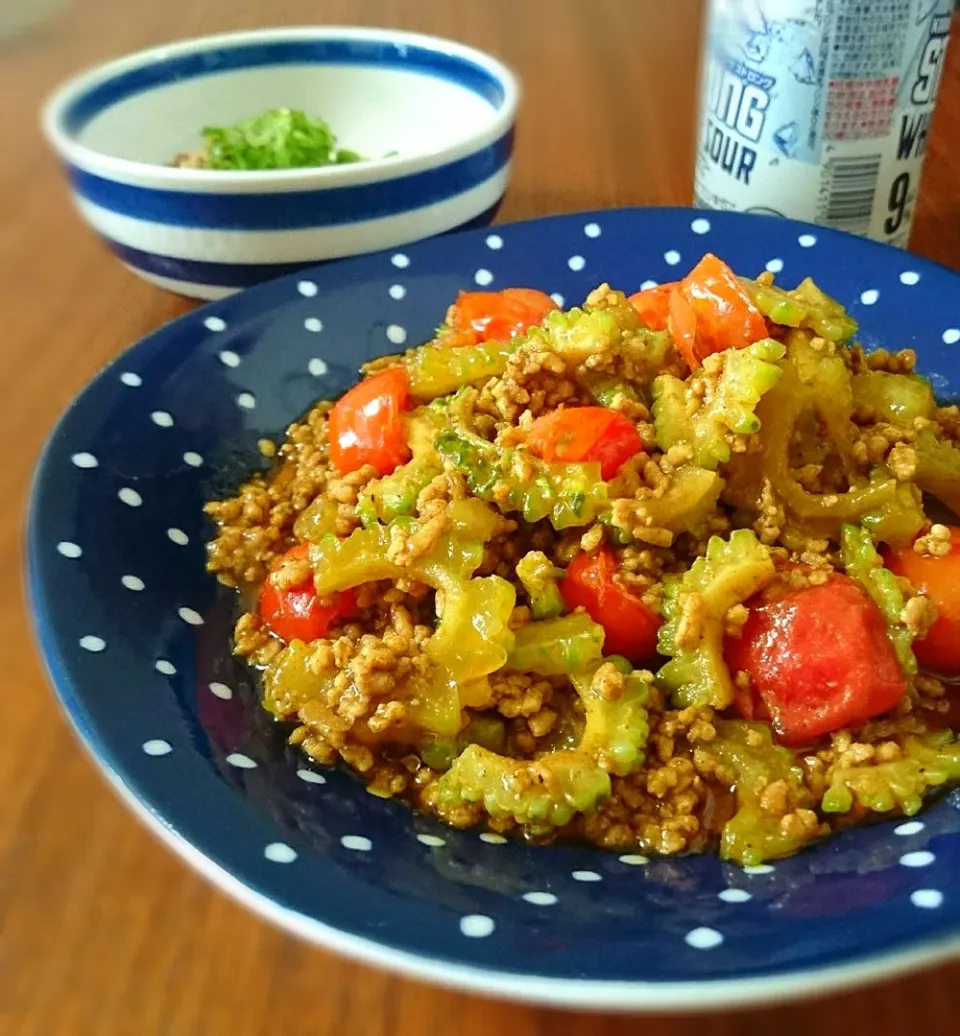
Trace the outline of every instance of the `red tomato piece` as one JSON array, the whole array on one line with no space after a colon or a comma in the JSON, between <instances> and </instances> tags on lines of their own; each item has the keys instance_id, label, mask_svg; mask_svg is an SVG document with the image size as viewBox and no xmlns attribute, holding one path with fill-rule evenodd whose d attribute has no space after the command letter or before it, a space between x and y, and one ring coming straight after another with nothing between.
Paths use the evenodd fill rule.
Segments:
<instances>
[{"instance_id":1,"label":"red tomato piece","mask_svg":"<svg viewBox=\"0 0 960 1036\"><path fill-rule=\"evenodd\" d=\"M293 548L278 561L265 581L259 599L259 611L262 619L277 637L288 643L294 640L309 642L325 637L335 620L354 616L357 610L356 593L351 589L333 595L332 603L322 604L314 587L312 572L301 584L279 589L271 576L285 561L305 559L309 545L302 544Z\"/></svg>"},{"instance_id":2,"label":"red tomato piece","mask_svg":"<svg viewBox=\"0 0 960 1036\"><path fill-rule=\"evenodd\" d=\"M696 316L692 307L685 295L678 286L671 290L669 297L669 329L677 349L690 368L695 371L701 367L701 355L698 348Z\"/></svg>"},{"instance_id":3,"label":"red tomato piece","mask_svg":"<svg viewBox=\"0 0 960 1036\"><path fill-rule=\"evenodd\" d=\"M371 463L381 476L389 474L410 457L402 416L408 404L409 384L406 372L399 368L390 368L367 377L343 395L331 409L329 416L330 460L340 473L345 474L356 470Z\"/></svg>"},{"instance_id":4,"label":"red tomato piece","mask_svg":"<svg viewBox=\"0 0 960 1036\"><path fill-rule=\"evenodd\" d=\"M559 586L565 605L570 611L581 605L593 621L603 626L605 632L604 653L624 656L632 662L638 663L655 657L657 652L657 633L663 620L640 599L614 581L617 565L612 553L605 548L594 554L580 553L571 561Z\"/></svg>"},{"instance_id":5,"label":"red tomato piece","mask_svg":"<svg viewBox=\"0 0 960 1036\"><path fill-rule=\"evenodd\" d=\"M612 479L624 462L642 450L643 443L634 423L622 415L602 407L587 407L561 408L534 420L526 444L545 461L561 463L600 462L602 480Z\"/></svg>"},{"instance_id":6,"label":"red tomato piece","mask_svg":"<svg viewBox=\"0 0 960 1036\"><path fill-rule=\"evenodd\" d=\"M680 283L680 290L692 310L695 344L691 351L689 345L690 319L688 314L684 313L681 327L676 327L675 304L671 295L670 317L675 340L681 334L676 346L690 363L687 352L692 352L697 362L689 364L695 370L705 356L731 348L742 348L768 336L766 321L731 269L715 255L707 253L696 266Z\"/></svg>"},{"instance_id":7,"label":"red tomato piece","mask_svg":"<svg viewBox=\"0 0 960 1036\"><path fill-rule=\"evenodd\" d=\"M448 318L454 333L443 340L450 345L468 345L486 341L508 341L541 322L549 312L558 308L554 300L543 292L525 288L508 288L498 292L461 292Z\"/></svg>"},{"instance_id":8,"label":"red tomato piece","mask_svg":"<svg viewBox=\"0 0 960 1036\"><path fill-rule=\"evenodd\" d=\"M728 638L725 653L731 672L743 670L750 674L754 698L749 704L737 703L747 718L769 718L781 743L800 748L829 733L866 720L894 708L906 692L906 681L889 639L882 614L864 590L850 578L836 574L823 585L792 589L778 583L750 602L750 614L739 638Z\"/></svg>"},{"instance_id":9,"label":"red tomato piece","mask_svg":"<svg viewBox=\"0 0 960 1036\"><path fill-rule=\"evenodd\" d=\"M887 566L898 575L906 578L917 591L927 596L937 609L938 618L924 638L914 642L914 650L919 663L922 667L944 674L960 674L960 528L950 527L951 549L944 557L927 556L916 553L911 546L896 552L885 552L884 559Z\"/></svg>"},{"instance_id":10,"label":"red tomato piece","mask_svg":"<svg viewBox=\"0 0 960 1036\"><path fill-rule=\"evenodd\" d=\"M670 293L676 285L672 283L667 283L651 289L642 290L630 296L628 300L640 316L646 326L655 331L661 331L666 329L669 315L669 305Z\"/></svg>"}]
</instances>

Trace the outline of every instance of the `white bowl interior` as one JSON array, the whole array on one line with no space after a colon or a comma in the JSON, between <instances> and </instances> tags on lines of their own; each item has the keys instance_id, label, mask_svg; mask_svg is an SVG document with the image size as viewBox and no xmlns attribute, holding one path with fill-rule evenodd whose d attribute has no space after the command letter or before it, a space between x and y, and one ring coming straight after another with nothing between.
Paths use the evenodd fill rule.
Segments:
<instances>
[{"instance_id":1,"label":"white bowl interior","mask_svg":"<svg viewBox=\"0 0 960 1036\"><path fill-rule=\"evenodd\" d=\"M276 107L300 109L327 122L342 145L372 159L396 150L400 156L428 153L456 144L486 127L495 111L492 104L466 87L438 77L417 72L352 65L326 65L294 64L217 72L150 89L120 101L98 114L77 134L78 142L104 155L167 166L176 154L200 146L202 127L209 125L227 125Z\"/></svg>"}]
</instances>

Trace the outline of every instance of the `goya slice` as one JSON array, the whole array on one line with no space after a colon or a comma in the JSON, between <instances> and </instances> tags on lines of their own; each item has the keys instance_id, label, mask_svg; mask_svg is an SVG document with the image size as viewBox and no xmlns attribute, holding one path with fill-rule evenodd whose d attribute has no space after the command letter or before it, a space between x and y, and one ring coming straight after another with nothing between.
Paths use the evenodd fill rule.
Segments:
<instances>
[{"instance_id":1,"label":"goya slice","mask_svg":"<svg viewBox=\"0 0 960 1036\"><path fill-rule=\"evenodd\" d=\"M762 545L750 530L741 529L733 532L727 541L715 536L710 539L705 552L683 576L665 581L663 612L666 621L659 631L659 651L671 659L657 672L657 683L678 707L708 705L725 709L734 700L734 687L723 656L724 618L730 608L746 600L773 580L776 573L768 548ZM694 643L681 644L682 623L689 622L691 613L695 616ZM697 595L696 607L691 609L688 595Z\"/></svg>"},{"instance_id":2,"label":"goya slice","mask_svg":"<svg viewBox=\"0 0 960 1036\"><path fill-rule=\"evenodd\" d=\"M576 612L566 616L534 622L521 627L516 633L514 645L506 662L506 667L522 672L531 672L543 675L560 675L576 673L588 668L601 658L604 638L604 629L583 612Z\"/></svg>"},{"instance_id":3,"label":"goya slice","mask_svg":"<svg viewBox=\"0 0 960 1036\"><path fill-rule=\"evenodd\" d=\"M730 349L719 355L716 362L722 366L718 377L714 372L700 371L684 381L667 374L655 379L653 412L658 444L664 452L674 445L688 445L693 450L693 464L713 471L730 459L731 434L751 434L760 431L760 421L755 412L761 397L775 385L781 376L781 368L778 364L785 354L785 346L771 339L766 339L742 349Z\"/></svg>"},{"instance_id":4,"label":"goya slice","mask_svg":"<svg viewBox=\"0 0 960 1036\"><path fill-rule=\"evenodd\" d=\"M733 771L736 808L734 815L724 826L721 837L720 856L746 866L756 866L767 860L792 855L816 835L817 831L798 833L785 831L780 818L764 809L761 800L764 791L775 782L784 781L787 794L795 807L810 808L812 800L803 782L803 775L791 751L773 744L770 728L765 724L729 720L716 723L717 736L709 745L708 752Z\"/></svg>"},{"instance_id":5,"label":"goya slice","mask_svg":"<svg viewBox=\"0 0 960 1036\"><path fill-rule=\"evenodd\" d=\"M879 764L836 768L830 776L829 786L822 799L821 807L827 813L845 813L857 806L872 812L885 813L897 811L909 816L919 811L925 794L932 789L960 780L960 743L951 731L944 731L904 739L901 759Z\"/></svg>"},{"instance_id":6,"label":"goya slice","mask_svg":"<svg viewBox=\"0 0 960 1036\"><path fill-rule=\"evenodd\" d=\"M887 633L903 669L909 675L917 672L917 664L911 646L916 634L902 620L906 599L896 575L884 566L869 534L865 529L847 524L841 528L841 550L844 567L847 574L861 584L880 609L887 624Z\"/></svg>"}]
</instances>

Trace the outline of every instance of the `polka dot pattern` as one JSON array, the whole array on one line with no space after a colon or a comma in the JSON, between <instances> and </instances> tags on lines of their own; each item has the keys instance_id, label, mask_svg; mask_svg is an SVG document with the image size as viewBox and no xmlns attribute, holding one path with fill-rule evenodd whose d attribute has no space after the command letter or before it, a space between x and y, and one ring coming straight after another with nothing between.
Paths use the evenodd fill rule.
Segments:
<instances>
[{"instance_id":1,"label":"polka dot pattern","mask_svg":"<svg viewBox=\"0 0 960 1036\"><path fill-rule=\"evenodd\" d=\"M304 327L308 332L315 333L320 333L323 329L323 323L319 318L313 317L309 317L304 320Z\"/></svg>"},{"instance_id":2,"label":"polka dot pattern","mask_svg":"<svg viewBox=\"0 0 960 1036\"><path fill-rule=\"evenodd\" d=\"M165 659L158 659L155 663L155 670L163 675L170 676L176 675L177 671L175 666L172 663Z\"/></svg>"},{"instance_id":3,"label":"polka dot pattern","mask_svg":"<svg viewBox=\"0 0 960 1036\"><path fill-rule=\"evenodd\" d=\"M125 385L129 387L138 387L142 386L142 378L134 372L124 371L120 376L120 381Z\"/></svg>"},{"instance_id":4,"label":"polka dot pattern","mask_svg":"<svg viewBox=\"0 0 960 1036\"><path fill-rule=\"evenodd\" d=\"M469 938L486 938L493 934L495 927L495 923L493 919L485 915L473 914L461 918L460 923L460 929L463 935Z\"/></svg>"},{"instance_id":5,"label":"polka dot pattern","mask_svg":"<svg viewBox=\"0 0 960 1036\"><path fill-rule=\"evenodd\" d=\"M474 280L477 285L481 287L486 287L492 284L494 279L494 276L491 271L485 268L481 268L476 271L474 275Z\"/></svg>"},{"instance_id":6,"label":"polka dot pattern","mask_svg":"<svg viewBox=\"0 0 960 1036\"><path fill-rule=\"evenodd\" d=\"M179 546L186 546L189 542L189 537L183 530L173 527L172 527L167 530L167 537L175 544Z\"/></svg>"},{"instance_id":7,"label":"polka dot pattern","mask_svg":"<svg viewBox=\"0 0 960 1036\"><path fill-rule=\"evenodd\" d=\"M691 222L691 230L698 235L706 235L710 230L710 223L708 219L703 217L699 217Z\"/></svg>"},{"instance_id":8,"label":"polka dot pattern","mask_svg":"<svg viewBox=\"0 0 960 1036\"><path fill-rule=\"evenodd\" d=\"M312 358L308 364L308 372L315 377L323 377L328 371L328 367L325 361L320 358Z\"/></svg>"},{"instance_id":9,"label":"polka dot pattern","mask_svg":"<svg viewBox=\"0 0 960 1036\"><path fill-rule=\"evenodd\" d=\"M620 862L629 866L641 866L646 865L649 861L648 857L637 854L626 854L619 857Z\"/></svg>"},{"instance_id":10,"label":"polka dot pattern","mask_svg":"<svg viewBox=\"0 0 960 1036\"><path fill-rule=\"evenodd\" d=\"M900 857L899 862L902 866L913 868L921 868L931 865L935 860L935 856L933 852L926 850L921 850L907 853Z\"/></svg>"},{"instance_id":11,"label":"polka dot pattern","mask_svg":"<svg viewBox=\"0 0 960 1036\"><path fill-rule=\"evenodd\" d=\"M320 785L324 784L328 781L324 775L305 768L297 769L297 776L304 782L308 784Z\"/></svg>"},{"instance_id":12,"label":"polka dot pattern","mask_svg":"<svg viewBox=\"0 0 960 1036\"><path fill-rule=\"evenodd\" d=\"M401 345L405 343L407 339L407 333L405 328L396 324L390 324L386 329L386 337L391 344L397 345Z\"/></svg>"},{"instance_id":13,"label":"polka dot pattern","mask_svg":"<svg viewBox=\"0 0 960 1036\"><path fill-rule=\"evenodd\" d=\"M196 468L201 467L203 463L203 459L201 455L193 451L188 451L183 454L183 460L188 466Z\"/></svg>"},{"instance_id":14,"label":"polka dot pattern","mask_svg":"<svg viewBox=\"0 0 960 1036\"><path fill-rule=\"evenodd\" d=\"M602 232L600 225L595 222L590 222L584 226L584 233L586 237L594 239L600 237Z\"/></svg>"},{"instance_id":15,"label":"polka dot pattern","mask_svg":"<svg viewBox=\"0 0 960 1036\"><path fill-rule=\"evenodd\" d=\"M581 255L573 255L568 260L567 264L570 270L576 272L582 271L586 265L586 259Z\"/></svg>"},{"instance_id":16,"label":"polka dot pattern","mask_svg":"<svg viewBox=\"0 0 960 1036\"><path fill-rule=\"evenodd\" d=\"M558 901L558 897L552 893L537 891L532 891L524 893L522 897L526 902L536 906L550 906L555 905Z\"/></svg>"},{"instance_id":17,"label":"polka dot pattern","mask_svg":"<svg viewBox=\"0 0 960 1036\"><path fill-rule=\"evenodd\" d=\"M399 301L405 298L407 293L407 290L405 286L401 284L394 284L389 287L388 291L389 297L396 301Z\"/></svg>"},{"instance_id":18,"label":"polka dot pattern","mask_svg":"<svg viewBox=\"0 0 960 1036\"><path fill-rule=\"evenodd\" d=\"M875 289L867 289L861 293L860 300L863 305L873 305L879 300L879 291Z\"/></svg>"},{"instance_id":19,"label":"polka dot pattern","mask_svg":"<svg viewBox=\"0 0 960 1036\"><path fill-rule=\"evenodd\" d=\"M256 400L254 394L247 392L242 392L237 397L237 404L242 408L248 410L254 409L256 405Z\"/></svg>"},{"instance_id":20,"label":"polka dot pattern","mask_svg":"<svg viewBox=\"0 0 960 1036\"><path fill-rule=\"evenodd\" d=\"M204 321L204 326L207 330L215 333L224 331L226 328L226 323L220 316L208 316Z\"/></svg>"},{"instance_id":21,"label":"polka dot pattern","mask_svg":"<svg viewBox=\"0 0 960 1036\"><path fill-rule=\"evenodd\" d=\"M189 625L194 626L199 626L205 624L201 615L193 609L188 607L179 607L178 614L183 621Z\"/></svg>"},{"instance_id":22,"label":"polka dot pattern","mask_svg":"<svg viewBox=\"0 0 960 1036\"><path fill-rule=\"evenodd\" d=\"M744 903L749 901L753 898L751 893L745 890L737 888L730 888L722 890L718 895L718 898L727 903Z\"/></svg>"},{"instance_id":23,"label":"polka dot pattern","mask_svg":"<svg viewBox=\"0 0 960 1036\"><path fill-rule=\"evenodd\" d=\"M686 943L692 948L700 950L706 950L713 949L721 945L724 941L721 933L710 927L698 927L687 933L684 938Z\"/></svg>"},{"instance_id":24,"label":"polka dot pattern","mask_svg":"<svg viewBox=\"0 0 960 1036\"><path fill-rule=\"evenodd\" d=\"M798 241L799 245L804 248L811 248L815 245L817 240L815 235L807 233L799 236Z\"/></svg>"},{"instance_id":25,"label":"polka dot pattern","mask_svg":"<svg viewBox=\"0 0 960 1036\"><path fill-rule=\"evenodd\" d=\"M960 339L960 329L956 328L949 328L943 332L942 337L943 342L948 345L956 344Z\"/></svg>"},{"instance_id":26,"label":"polka dot pattern","mask_svg":"<svg viewBox=\"0 0 960 1036\"><path fill-rule=\"evenodd\" d=\"M297 854L295 850L287 844L280 842L273 842L265 846L263 854L266 859L274 863L285 864L293 863L297 858Z\"/></svg>"},{"instance_id":27,"label":"polka dot pattern","mask_svg":"<svg viewBox=\"0 0 960 1036\"><path fill-rule=\"evenodd\" d=\"M373 847L370 839L364 836L356 835L345 835L340 840L343 847L350 850L360 852L367 852L371 851Z\"/></svg>"},{"instance_id":28,"label":"polka dot pattern","mask_svg":"<svg viewBox=\"0 0 960 1036\"><path fill-rule=\"evenodd\" d=\"M312 298L316 296L318 292L317 286L314 282L307 280L303 280L298 283L297 288L298 292L303 296L307 298Z\"/></svg>"},{"instance_id":29,"label":"polka dot pattern","mask_svg":"<svg viewBox=\"0 0 960 1036\"><path fill-rule=\"evenodd\" d=\"M429 847L436 848L442 847L446 844L445 839L439 836L431 834L423 833L416 836L418 841L422 844Z\"/></svg>"},{"instance_id":30,"label":"polka dot pattern","mask_svg":"<svg viewBox=\"0 0 960 1036\"><path fill-rule=\"evenodd\" d=\"M915 906L922 909L936 909L943 905L944 897L943 893L935 889L918 889L913 892L910 897L911 903Z\"/></svg>"},{"instance_id":31,"label":"polka dot pattern","mask_svg":"<svg viewBox=\"0 0 960 1036\"><path fill-rule=\"evenodd\" d=\"M100 653L106 650L106 643L101 637L94 635L85 635L79 639L80 647L89 652L94 653Z\"/></svg>"},{"instance_id":32,"label":"polka dot pattern","mask_svg":"<svg viewBox=\"0 0 960 1036\"><path fill-rule=\"evenodd\" d=\"M499 234L489 234L485 241L487 247L492 250L498 251L503 248L504 240Z\"/></svg>"},{"instance_id":33,"label":"polka dot pattern","mask_svg":"<svg viewBox=\"0 0 960 1036\"><path fill-rule=\"evenodd\" d=\"M765 875L773 873L776 868L770 864L758 864L760 865L746 866L742 868L745 874L757 876L758 875Z\"/></svg>"},{"instance_id":34,"label":"polka dot pattern","mask_svg":"<svg viewBox=\"0 0 960 1036\"><path fill-rule=\"evenodd\" d=\"M400 253L392 255L391 261L394 266L400 269L407 269L410 265L410 261L407 255Z\"/></svg>"},{"instance_id":35,"label":"polka dot pattern","mask_svg":"<svg viewBox=\"0 0 960 1036\"><path fill-rule=\"evenodd\" d=\"M501 845L506 844L507 839L503 836L493 832L484 832L479 835L480 840L486 844L495 845Z\"/></svg>"},{"instance_id":36,"label":"polka dot pattern","mask_svg":"<svg viewBox=\"0 0 960 1036\"><path fill-rule=\"evenodd\" d=\"M235 352L231 350L224 350L219 353L219 360L226 366L231 368L235 368L239 366L241 361L239 355Z\"/></svg>"},{"instance_id":37,"label":"polka dot pattern","mask_svg":"<svg viewBox=\"0 0 960 1036\"><path fill-rule=\"evenodd\" d=\"M222 700L231 700L233 696L233 691L231 687L221 682L214 681L208 685L211 693Z\"/></svg>"},{"instance_id":38,"label":"polka dot pattern","mask_svg":"<svg viewBox=\"0 0 960 1036\"><path fill-rule=\"evenodd\" d=\"M239 752L235 752L226 755L226 762L230 765L239 769L253 769L257 768L257 763L247 755Z\"/></svg>"},{"instance_id":39,"label":"polka dot pattern","mask_svg":"<svg viewBox=\"0 0 960 1036\"><path fill-rule=\"evenodd\" d=\"M664 253L663 259L668 265L673 266L678 265L681 260L681 256L679 252L673 249L670 249Z\"/></svg>"},{"instance_id":40,"label":"polka dot pattern","mask_svg":"<svg viewBox=\"0 0 960 1036\"><path fill-rule=\"evenodd\" d=\"M771 258L766 264L765 269L769 272L775 274L782 272L784 265L783 260L779 258Z\"/></svg>"},{"instance_id":41,"label":"polka dot pattern","mask_svg":"<svg viewBox=\"0 0 960 1036\"><path fill-rule=\"evenodd\" d=\"M98 461L95 456L88 452L80 452L74 454L71 459L73 464L80 469L95 469L98 465Z\"/></svg>"},{"instance_id":42,"label":"polka dot pattern","mask_svg":"<svg viewBox=\"0 0 960 1036\"><path fill-rule=\"evenodd\" d=\"M123 503L132 508L140 507L143 503L143 499L139 492L131 487L123 487L118 492L118 497Z\"/></svg>"},{"instance_id":43,"label":"polka dot pattern","mask_svg":"<svg viewBox=\"0 0 960 1036\"><path fill-rule=\"evenodd\" d=\"M911 836L919 833L924 830L925 826L922 821L912 820L903 823L894 828L894 834L901 836Z\"/></svg>"},{"instance_id":44,"label":"polka dot pattern","mask_svg":"<svg viewBox=\"0 0 960 1036\"><path fill-rule=\"evenodd\" d=\"M575 881L586 883L594 883L602 881L602 877L598 872L591 870L583 869L573 871L572 876Z\"/></svg>"},{"instance_id":45,"label":"polka dot pattern","mask_svg":"<svg viewBox=\"0 0 960 1036\"><path fill-rule=\"evenodd\" d=\"M126 589L137 592L145 590L145 584L143 580L134 575L125 575L121 577L121 583Z\"/></svg>"},{"instance_id":46,"label":"polka dot pattern","mask_svg":"<svg viewBox=\"0 0 960 1036\"><path fill-rule=\"evenodd\" d=\"M920 275L917 271L908 270L901 273L899 278L901 283L907 286L912 286L918 284L920 279Z\"/></svg>"},{"instance_id":47,"label":"polka dot pattern","mask_svg":"<svg viewBox=\"0 0 960 1036\"><path fill-rule=\"evenodd\" d=\"M77 559L81 557L83 553L82 548L77 544L70 541L62 541L57 544L57 551L63 556L70 559Z\"/></svg>"},{"instance_id":48,"label":"polka dot pattern","mask_svg":"<svg viewBox=\"0 0 960 1036\"><path fill-rule=\"evenodd\" d=\"M162 428L169 428L173 426L174 422L172 415L165 411L153 411L150 416L153 423Z\"/></svg>"},{"instance_id":49,"label":"polka dot pattern","mask_svg":"<svg viewBox=\"0 0 960 1036\"><path fill-rule=\"evenodd\" d=\"M151 739L144 742L141 747L145 754L152 757L159 757L172 753L172 746L168 741L161 739Z\"/></svg>"},{"instance_id":50,"label":"polka dot pattern","mask_svg":"<svg viewBox=\"0 0 960 1036\"><path fill-rule=\"evenodd\" d=\"M640 290L646 291L651 290L659 286L659 282L651 279L647 279L641 283Z\"/></svg>"}]
</instances>

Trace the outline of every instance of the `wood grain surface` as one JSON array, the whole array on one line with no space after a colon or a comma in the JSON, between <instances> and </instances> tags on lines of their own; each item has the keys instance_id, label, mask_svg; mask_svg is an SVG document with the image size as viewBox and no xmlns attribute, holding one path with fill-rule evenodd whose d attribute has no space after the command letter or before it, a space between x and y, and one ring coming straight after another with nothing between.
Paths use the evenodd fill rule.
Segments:
<instances>
[{"instance_id":1,"label":"wood grain surface","mask_svg":"<svg viewBox=\"0 0 960 1036\"><path fill-rule=\"evenodd\" d=\"M334 958L268 927L214 890L165 850L128 814L80 752L53 702L29 638L20 579L22 523L31 468L56 417L97 369L135 340L191 306L138 281L107 254L71 210L60 172L37 131L38 103L57 81L87 64L178 37L269 24L345 23L395 26L449 35L494 52L520 71L526 86L515 172L502 220L615 205L688 204L691 199L695 68L701 10L695 0L208 0L72 0L63 14L0 48L0 431L6 447L0 471L0 632L5 700L0 716L0 1035L5 1036L301 1036L426 1036L433 1033L588 1036L642 1032L650 1036L807 1036L946 1036L960 1031L960 965L944 967L875 988L806 1004L690 1018L660 1016L637 1019L554 1013L431 989ZM954 43L934 125L913 246L920 253L960 269L960 43Z\"/></svg>"}]
</instances>

